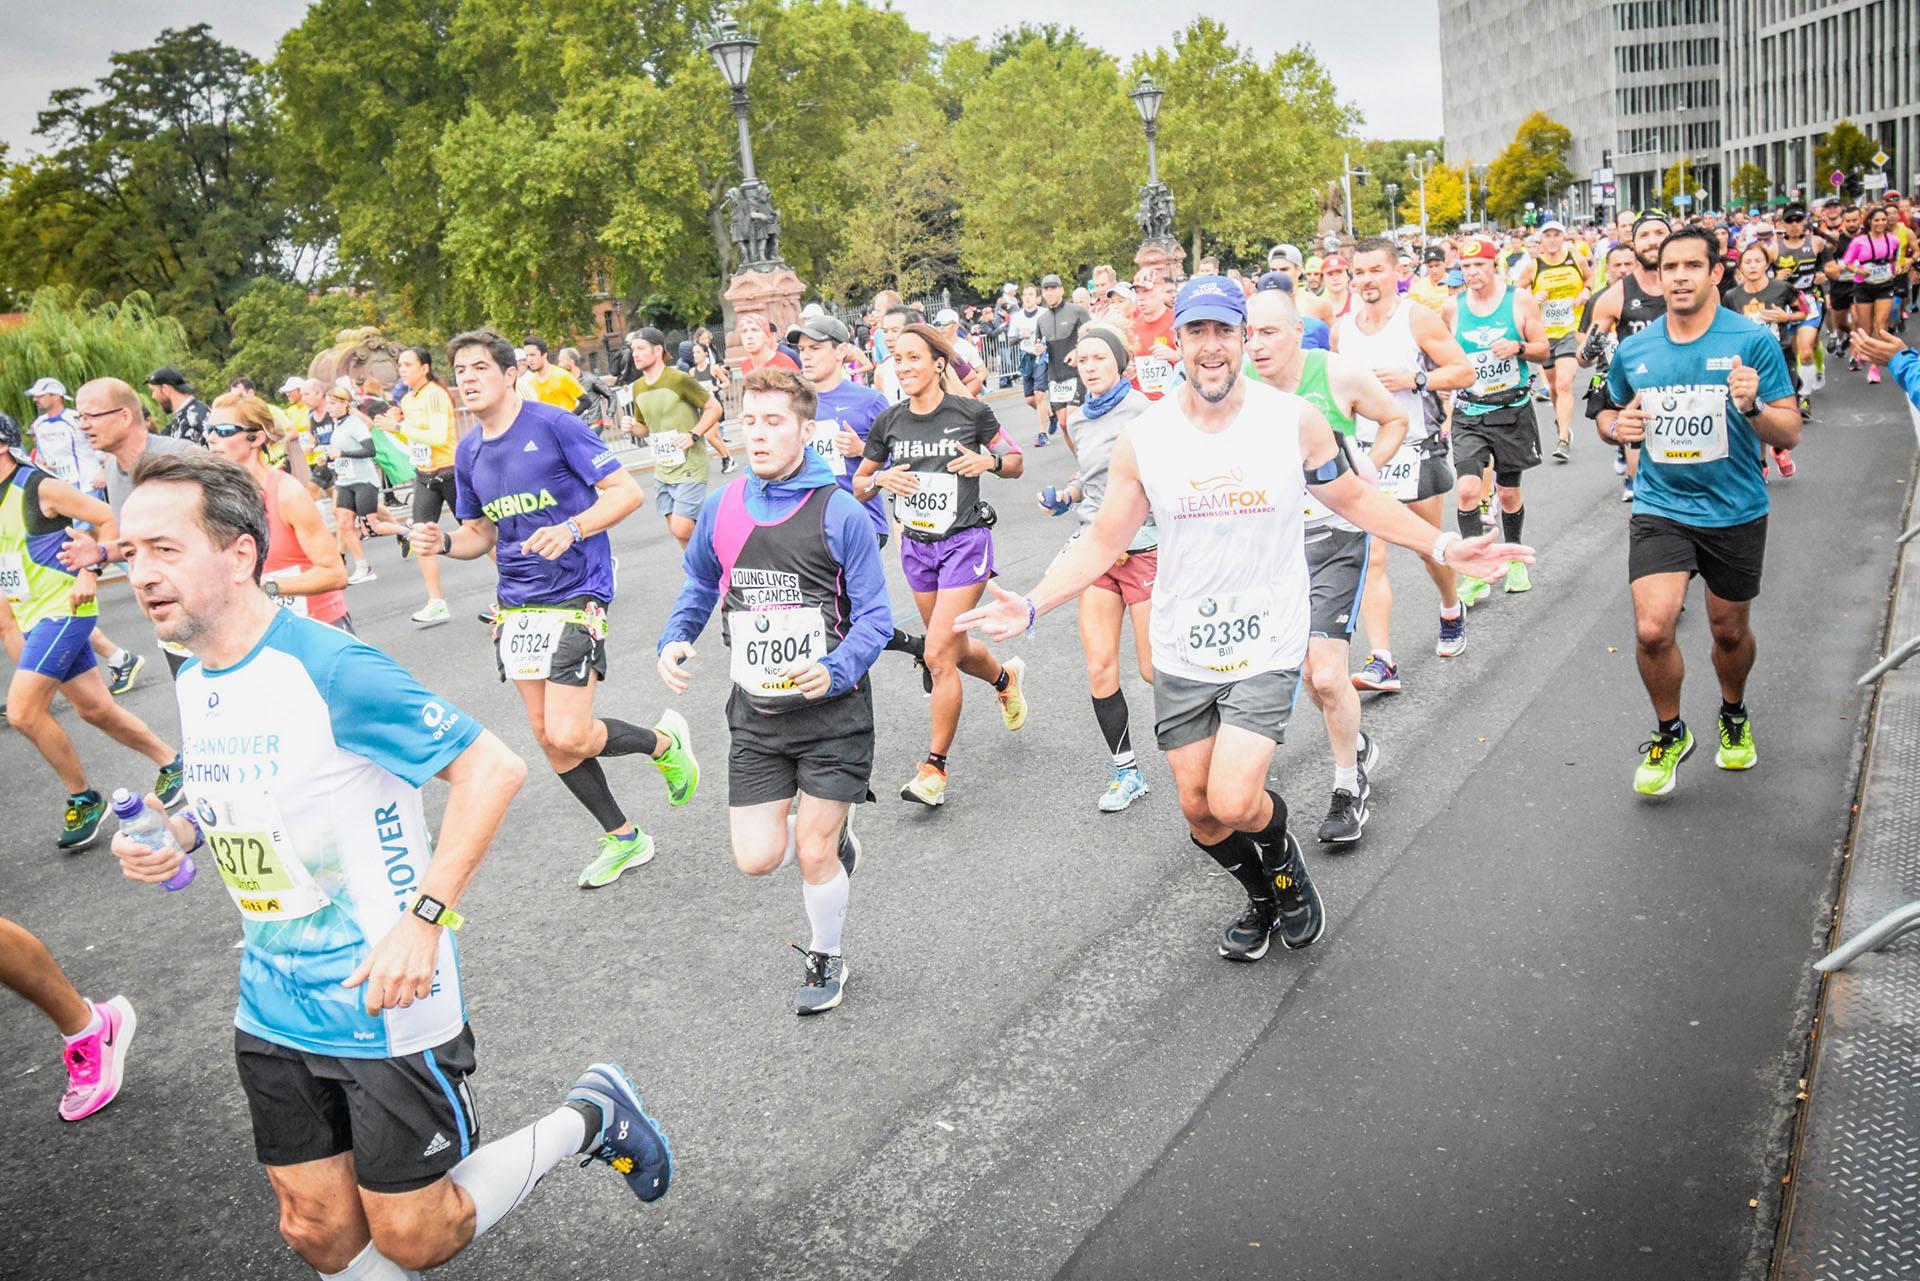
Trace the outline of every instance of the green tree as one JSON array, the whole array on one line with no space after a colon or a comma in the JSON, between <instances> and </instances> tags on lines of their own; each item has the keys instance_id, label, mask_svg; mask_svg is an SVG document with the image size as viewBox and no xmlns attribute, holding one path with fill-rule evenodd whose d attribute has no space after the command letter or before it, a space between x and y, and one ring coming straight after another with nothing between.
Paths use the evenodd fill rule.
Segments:
<instances>
[{"instance_id":1,"label":"green tree","mask_svg":"<svg viewBox=\"0 0 1920 1281\"><path fill-rule=\"evenodd\" d=\"M1733 176L1730 188L1733 201L1738 204L1753 207L1763 206L1771 194L1771 183L1766 171L1756 164L1749 162L1740 166Z\"/></svg>"},{"instance_id":2,"label":"green tree","mask_svg":"<svg viewBox=\"0 0 1920 1281\"><path fill-rule=\"evenodd\" d=\"M1392 215L1385 189L1389 182L1398 187L1397 211L1400 224L1417 224L1419 216L1419 184L1414 171L1407 166L1405 158L1409 153L1420 159L1431 149L1437 159L1444 155L1443 139L1419 139L1368 140L1360 144L1354 162L1364 165L1371 175L1364 200L1360 187L1355 190L1356 211L1363 226L1368 225L1368 212L1376 213L1383 226L1390 225Z\"/></svg>"},{"instance_id":3,"label":"green tree","mask_svg":"<svg viewBox=\"0 0 1920 1281\"><path fill-rule=\"evenodd\" d=\"M0 329L0 387L10 402L0 405L25 424L39 411L24 398L24 390L40 377L57 377L71 390L92 379L105 376L118 377L140 388L147 373L160 365L185 363L189 352L188 337L180 322L155 313L150 299L136 291L116 302L91 301L77 297L71 289L47 288L32 294L23 322Z\"/></svg>"},{"instance_id":4,"label":"green tree","mask_svg":"<svg viewBox=\"0 0 1920 1281\"><path fill-rule=\"evenodd\" d=\"M1529 201L1543 208L1565 192L1573 176L1565 161L1571 145L1571 130L1536 110L1520 123L1512 140L1488 166L1488 205L1491 213L1506 220L1518 220Z\"/></svg>"},{"instance_id":5,"label":"green tree","mask_svg":"<svg viewBox=\"0 0 1920 1281\"><path fill-rule=\"evenodd\" d=\"M157 308L180 319L195 347L223 357L232 339L225 312L252 277L280 273L289 220L274 186L276 144L264 70L241 51L217 41L203 23L181 31L167 29L147 48L111 55L112 70L92 87L59 89L39 117L37 132L52 143L50 154L9 179L10 220L37 223L46 260L60 265L48 275L113 297L144 291Z\"/></svg>"},{"instance_id":6,"label":"green tree","mask_svg":"<svg viewBox=\"0 0 1920 1281\"><path fill-rule=\"evenodd\" d=\"M1115 63L1109 56L1079 44L1053 46L1035 37L970 86L952 133L960 177L961 260L966 276L985 291L1001 280L1029 278L1051 270L1071 277L1101 260L1123 261L1140 236L1132 220L1136 189L1144 170L1144 137ZM1035 163L1009 163L1009 149L1036 146ZM1051 145L1071 139L1101 139L1099 146Z\"/></svg>"},{"instance_id":7,"label":"green tree","mask_svg":"<svg viewBox=\"0 0 1920 1281\"><path fill-rule=\"evenodd\" d=\"M1448 234L1457 230L1465 220L1466 192L1466 176L1464 168L1436 164L1427 171L1425 185L1429 229ZM1416 184L1409 206L1417 216L1420 184Z\"/></svg>"},{"instance_id":8,"label":"green tree","mask_svg":"<svg viewBox=\"0 0 1920 1281\"><path fill-rule=\"evenodd\" d=\"M1845 175L1844 192L1853 197L1861 193L1860 178L1872 166L1871 158L1879 149L1878 143L1850 120L1842 118L1815 145L1814 168L1819 184L1827 186L1829 175L1836 171Z\"/></svg>"},{"instance_id":9,"label":"green tree","mask_svg":"<svg viewBox=\"0 0 1920 1281\"><path fill-rule=\"evenodd\" d=\"M1699 167L1690 157L1681 157L1664 171L1656 192L1660 207L1672 210L1682 208L1678 198L1684 194L1690 196L1700 185Z\"/></svg>"},{"instance_id":10,"label":"green tree","mask_svg":"<svg viewBox=\"0 0 1920 1281\"><path fill-rule=\"evenodd\" d=\"M373 323L371 304L343 293L310 293L306 285L264 277L255 280L241 293L227 314L235 337L232 350L220 374L221 384L245 375L261 387L274 388L289 375L304 375L313 357L332 345L341 328Z\"/></svg>"},{"instance_id":11,"label":"green tree","mask_svg":"<svg viewBox=\"0 0 1920 1281\"><path fill-rule=\"evenodd\" d=\"M938 281L956 275L959 263L959 228L953 212L959 194L959 177L950 124L933 85L915 82L897 86L891 109L859 129L838 161L853 197L838 235L841 246L820 282L823 293L848 298L881 287L893 287L909 297L931 291Z\"/></svg>"}]
</instances>

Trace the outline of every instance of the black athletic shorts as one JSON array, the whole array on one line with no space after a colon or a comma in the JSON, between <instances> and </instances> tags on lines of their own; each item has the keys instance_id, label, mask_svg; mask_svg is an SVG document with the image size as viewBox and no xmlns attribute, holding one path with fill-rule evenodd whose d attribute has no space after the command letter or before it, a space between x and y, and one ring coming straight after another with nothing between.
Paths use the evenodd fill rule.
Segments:
<instances>
[{"instance_id":1,"label":"black athletic shorts","mask_svg":"<svg viewBox=\"0 0 1920 1281\"><path fill-rule=\"evenodd\" d=\"M1828 290L1830 303L1833 307L1840 310L1848 310L1855 300L1855 283L1848 280L1837 280L1829 283Z\"/></svg>"},{"instance_id":2,"label":"black athletic shorts","mask_svg":"<svg viewBox=\"0 0 1920 1281\"><path fill-rule=\"evenodd\" d=\"M417 471L412 490L412 518L415 523L434 523L439 521L443 509L456 509L456 489L455 468L449 467L438 471Z\"/></svg>"},{"instance_id":3,"label":"black athletic shorts","mask_svg":"<svg viewBox=\"0 0 1920 1281\"><path fill-rule=\"evenodd\" d=\"M258 1161L269 1166L293 1165L352 1152L359 1186L380 1193L409 1193L434 1183L473 1150L479 1133L467 1078L476 1067L471 1027L431 1050L394 1058L360 1059L314 1054L270 1042L236 1029L234 1056L251 1114Z\"/></svg>"},{"instance_id":4,"label":"black athletic shorts","mask_svg":"<svg viewBox=\"0 0 1920 1281\"><path fill-rule=\"evenodd\" d=\"M1729 602L1749 602L1759 594L1763 565L1768 517L1729 527L1704 527L1688 525L1657 516L1638 514L1631 516L1629 538L1629 581L1660 573L1698 574L1711 594Z\"/></svg>"},{"instance_id":5,"label":"black athletic shorts","mask_svg":"<svg viewBox=\"0 0 1920 1281\"><path fill-rule=\"evenodd\" d=\"M1454 466L1461 475L1475 475L1482 471L1488 459L1492 459L1497 472L1510 473L1532 468L1542 462L1539 428L1530 401L1472 416L1456 408L1452 426L1452 454Z\"/></svg>"},{"instance_id":6,"label":"black athletic shorts","mask_svg":"<svg viewBox=\"0 0 1920 1281\"><path fill-rule=\"evenodd\" d=\"M591 597L580 597L552 605L553 609L580 610L590 616L587 623L567 622L555 642L548 669L547 683L584 688L591 673L604 683L608 675L607 624L604 605ZM492 631L497 671L502 682L509 680L500 648L501 629L515 627L515 610L502 610L502 620Z\"/></svg>"},{"instance_id":7,"label":"black athletic shorts","mask_svg":"<svg viewBox=\"0 0 1920 1281\"><path fill-rule=\"evenodd\" d=\"M1904 288L1905 281L1904 277L1875 284L1862 282L1854 284L1853 295L1853 303L1863 305L1892 299L1897 291Z\"/></svg>"},{"instance_id":8,"label":"black athletic shorts","mask_svg":"<svg viewBox=\"0 0 1920 1281\"><path fill-rule=\"evenodd\" d=\"M1370 535L1363 531L1321 527L1306 530L1306 552L1310 581L1310 635L1330 639L1347 640L1355 629L1366 580L1370 550Z\"/></svg>"},{"instance_id":9,"label":"black athletic shorts","mask_svg":"<svg viewBox=\"0 0 1920 1281\"><path fill-rule=\"evenodd\" d=\"M357 517L369 517L378 509L380 498L379 488L371 483L358 482L338 485L335 490L335 502L338 509Z\"/></svg>"},{"instance_id":10,"label":"black athletic shorts","mask_svg":"<svg viewBox=\"0 0 1920 1281\"><path fill-rule=\"evenodd\" d=\"M790 799L800 791L821 799L859 804L871 800L870 782L875 751L871 686L864 677L856 688L840 698L770 715L754 709L736 686L728 699L729 749L729 806L745 806Z\"/></svg>"}]
</instances>

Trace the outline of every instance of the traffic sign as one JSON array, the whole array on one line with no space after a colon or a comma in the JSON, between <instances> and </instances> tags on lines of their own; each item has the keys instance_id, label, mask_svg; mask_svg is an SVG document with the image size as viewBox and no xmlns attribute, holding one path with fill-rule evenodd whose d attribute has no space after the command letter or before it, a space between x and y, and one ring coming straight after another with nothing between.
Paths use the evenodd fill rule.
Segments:
<instances>
[{"instance_id":1,"label":"traffic sign","mask_svg":"<svg viewBox=\"0 0 1920 1281\"><path fill-rule=\"evenodd\" d=\"M1683 208L1691 206L1695 198L1689 193L1682 192L1675 196L1674 203L1678 206Z\"/></svg>"},{"instance_id":2,"label":"traffic sign","mask_svg":"<svg viewBox=\"0 0 1920 1281\"><path fill-rule=\"evenodd\" d=\"M1863 176L1861 181L1864 189L1871 190L1881 190L1887 186L1887 178L1884 173L1876 171Z\"/></svg>"},{"instance_id":3,"label":"traffic sign","mask_svg":"<svg viewBox=\"0 0 1920 1281\"><path fill-rule=\"evenodd\" d=\"M1829 179L1830 185L1837 189L1843 186L1847 177L1843 171L1836 170L1830 174Z\"/></svg>"},{"instance_id":4,"label":"traffic sign","mask_svg":"<svg viewBox=\"0 0 1920 1281\"><path fill-rule=\"evenodd\" d=\"M1888 162L1890 158L1888 154L1882 150L1877 150L1870 162L1877 167L1884 167Z\"/></svg>"}]
</instances>

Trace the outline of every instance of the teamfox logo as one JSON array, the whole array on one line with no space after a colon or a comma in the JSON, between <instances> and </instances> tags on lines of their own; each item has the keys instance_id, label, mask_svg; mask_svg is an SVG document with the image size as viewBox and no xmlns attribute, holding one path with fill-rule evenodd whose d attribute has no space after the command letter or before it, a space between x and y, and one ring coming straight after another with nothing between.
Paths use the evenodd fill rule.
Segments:
<instances>
[{"instance_id":1,"label":"teamfox logo","mask_svg":"<svg viewBox=\"0 0 1920 1281\"><path fill-rule=\"evenodd\" d=\"M548 489L543 488L537 494L528 492L505 494L483 505L482 512L489 521L497 524L505 517L528 514L558 506L557 500Z\"/></svg>"}]
</instances>

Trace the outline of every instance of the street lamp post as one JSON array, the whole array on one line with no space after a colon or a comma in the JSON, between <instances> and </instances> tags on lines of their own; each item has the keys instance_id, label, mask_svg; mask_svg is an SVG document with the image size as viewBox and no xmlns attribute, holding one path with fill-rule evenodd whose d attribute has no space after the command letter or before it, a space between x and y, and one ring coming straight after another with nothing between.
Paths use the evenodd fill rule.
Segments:
<instances>
[{"instance_id":1,"label":"street lamp post","mask_svg":"<svg viewBox=\"0 0 1920 1281\"><path fill-rule=\"evenodd\" d=\"M737 125L743 181L725 193L736 270L723 295L723 304L731 308L734 325L729 325L728 358L737 359L737 320L741 315L762 314L777 336L798 318L798 305L805 286L779 255L780 220L766 184L758 178L753 161L748 116L747 81L759 40L730 17L723 22L705 47L727 84Z\"/></svg>"},{"instance_id":2,"label":"street lamp post","mask_svg":"<svg viewBox=\"0 0 1920 1281\"><path fill-rule=\"evenodd\" d=\"M1383 187L1389 203L1389 213L1387 234L1392 235L1397 231L1398 222L1397 215L1397 198L1400 193L1400 187L1397 183L1389 182Z\"/></svg>"},{"instance_id":3,"label":"street lamp post","mask_svg":"<svg viewBox=\"0 0 1920 1281\"><path fill-rule=\"evenodd\" d=\"M1428 220L1426 200L1427 180L1437 158L1433 149L1428 148L1420 158L1410 151L1405 156L1405 162L1409 170L1418 179L1420 195L1420 222L1423 243L1428 233Z\"/></svg>"},{"instance_id":4,"label":"street lamp post","mask_svg":"<svg viewBox=\"0 0 1920 1281\"><path fill-rule=\"evenodd\" d=\"M1140 189L1140 201L1136 219L1144 237L1134 256L1138 268L1156 268L1167 278L1177 278L1186 253L1173 234L1176 204L1170 189L1159 180L1157 168L1157 119L1166 92L1145 71L1128 95L1143 122L1148 150L1148 183Z\"/></svg>"},{"instance_id":5,"label":"street lamp post","mask_svg":"<svg viewBox=\"0 0 1920 1281\"><path fill-rule=\"evenodd\" d=\"M1357 234L1353 216L1352 191L1352 181L1357 177L1363 182L1371 175L1363 164L1357 168L1353 166L1347 153L1343 153L1343 191L1346 232L1351 236Z\"/></svg>"}]
</instances>

